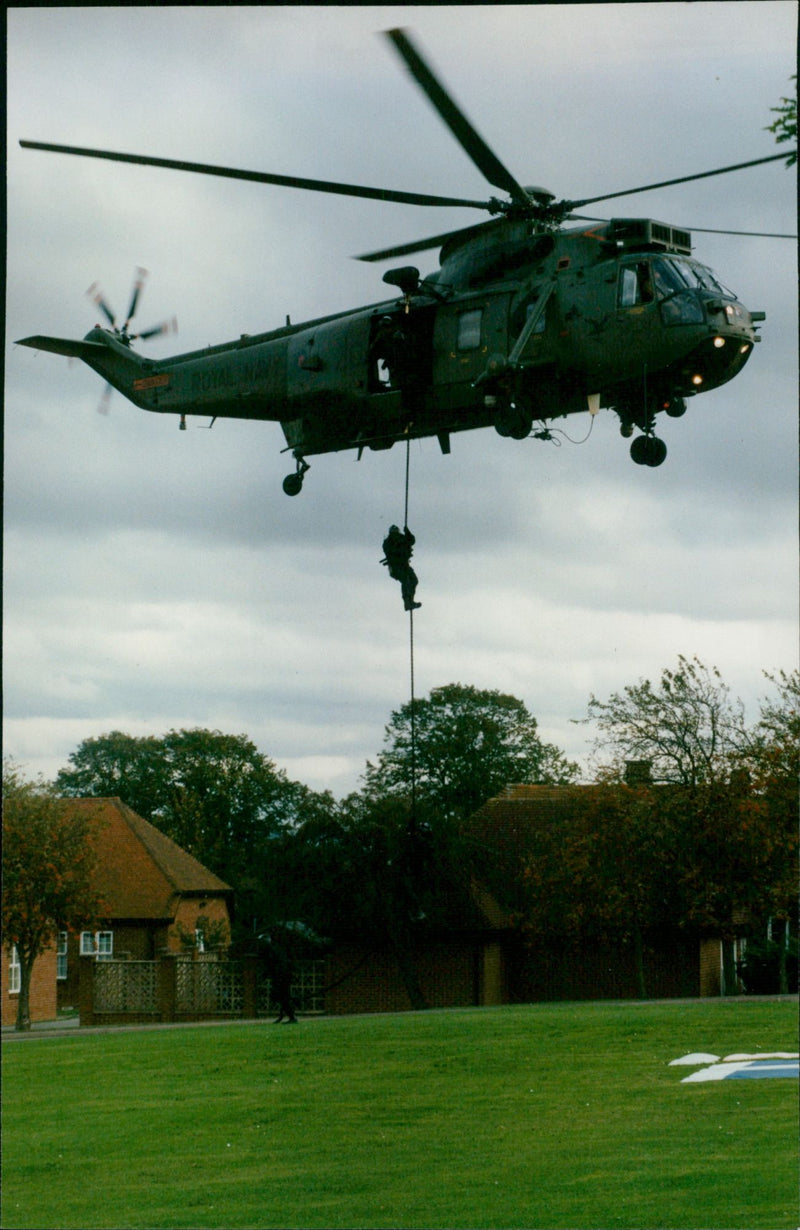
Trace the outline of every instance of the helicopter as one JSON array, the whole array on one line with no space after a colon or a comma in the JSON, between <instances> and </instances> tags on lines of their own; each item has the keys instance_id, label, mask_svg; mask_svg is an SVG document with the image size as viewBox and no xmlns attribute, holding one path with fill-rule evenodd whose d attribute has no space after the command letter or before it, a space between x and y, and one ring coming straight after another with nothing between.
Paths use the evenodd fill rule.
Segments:
<instances>
[{"instance_id":1,"label":"helicopter","mask_svg":"<svg viewBox=\"0 0 800 1230\"><path fill-rule=\"evenodd\" d=\"M183 431L188 416L278 421L296 467L282 482L287 496L300 493L311 456L346 450L384 450L401 441L435 436L444 455L450 452L453 433L492 426L503 438L552 440L554 420L607 407L618 416L622 437L632 439L629 452L636 465L661 466L668 450L656 431L656 415L683 416L689 399L732 380L750 359L765 312L748 310L692 252L692 234L684 229L646 217L595 218L575 212L596 203L785 159L785 152L666 181L575 200L559 200L548 189L522 186L481 137L420 53L407 30L393 29L384 33L445 124L491 187L505 194L483 201L331 182L118 152L21 140L25 148L412 205L459 207L488 212L490 219L447 233L361 255L358 259L376 263L439 247L439 269L423 278L415 265L400 264L382 275L392 297L371 305L284 327L154 361L137 353L131 343L165 329L130 332L143 280L139 277L122 327L98 291L95 298L110 327L95 326L81 341L38 335L21 339L19 344L82 360L138 408L178 416Z\"/></svg>"}]
</instances>

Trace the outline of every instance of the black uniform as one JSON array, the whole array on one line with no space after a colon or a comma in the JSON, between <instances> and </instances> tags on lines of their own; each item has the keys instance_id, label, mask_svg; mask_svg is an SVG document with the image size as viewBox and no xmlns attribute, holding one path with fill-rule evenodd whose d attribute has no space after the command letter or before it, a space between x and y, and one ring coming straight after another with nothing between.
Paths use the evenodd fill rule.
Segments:
<instances>
[{"instance_id":1,"label":"black uniform","mask_svg":"<svg viewBox=\"0 0 800 1230\"><path fill-rule=\"evenodd\" d=\"M422 604L414 600L418 579L410 564L415 538L407 526L402 531L394 524L382 544L385 558L381 562L388 567L390 576L401 583L403 601L406 610L418 609Z\"/></svg>"}]
</instances>

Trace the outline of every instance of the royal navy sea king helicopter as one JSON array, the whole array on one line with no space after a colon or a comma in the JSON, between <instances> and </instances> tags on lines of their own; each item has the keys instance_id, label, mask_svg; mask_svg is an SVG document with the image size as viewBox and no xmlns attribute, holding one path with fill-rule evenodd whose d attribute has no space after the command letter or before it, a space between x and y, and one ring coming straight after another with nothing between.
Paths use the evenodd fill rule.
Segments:
<instances>
[{"instance_id":1,"label":"royal navy sea king helicopter","mask_svg":"<svg viewBox=\"0 0 800 1230\"><path fill-rule=\"evenodd\" d=\"M287 495L299 494L310 456L343 450L387 449L400 440L435 436L448 454L452 433L491 426L504 437L552 439L552 421L605 406L618 414L622 436L635 436L629 449L636 464L658 467L666 456L666 444L655 434L656 414L683 415L689 398L722 385L740 373L759 338L756 327L766 313L748 310L693 253L690 232L649 218L593 219L574 211L602 201L780 160L785 153L614 193L562 201L547 190L522 186L489 148L425 62L405 30L385 32L412 75L472 161L505 199L471 200L306 179L138 155L26 141L26 148L160 167L365 198L428 206L465 207L489 212L491 220L416 242L362 255L358 260L381 261L440 246L440 268L424 278L412 264L392 268L382 278L396 292L385 302L285 327L163 359L151 360L133 351L133 339L164 331L162 327L136 335L129 331L142 284L136 281L126 321L121 327L100 293L94 296L110 327L94 327L81 341L41 336L25 337L20 344L80 359L141 409L176 415L183 430L188 415L279 421L296 466L282 484Z\"/></svg>"}]
</instances>

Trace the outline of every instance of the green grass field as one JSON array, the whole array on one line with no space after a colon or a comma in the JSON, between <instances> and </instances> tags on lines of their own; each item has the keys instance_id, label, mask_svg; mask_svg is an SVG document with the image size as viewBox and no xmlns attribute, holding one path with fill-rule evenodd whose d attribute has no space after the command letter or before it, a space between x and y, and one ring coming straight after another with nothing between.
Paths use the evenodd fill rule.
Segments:
<instances>
[{"instance_id":1,"label":"green grass field","mask_svg":"<svg viewBox=\"0 0 800 1230\"><path fill-rule=\"evenodd\" d=\"M755 1000L676 1003L541 1005L305 1021L295 1028L264 1023L14 1040L3 1048L3 1228L188 1227L585 1227L794 1229L798 1224L798 1085L794 1080L744 1080L682 1085L688 1070L667 1065L686 1051L797 1050L797 1003Z\"/></svg>"}]
</instances>

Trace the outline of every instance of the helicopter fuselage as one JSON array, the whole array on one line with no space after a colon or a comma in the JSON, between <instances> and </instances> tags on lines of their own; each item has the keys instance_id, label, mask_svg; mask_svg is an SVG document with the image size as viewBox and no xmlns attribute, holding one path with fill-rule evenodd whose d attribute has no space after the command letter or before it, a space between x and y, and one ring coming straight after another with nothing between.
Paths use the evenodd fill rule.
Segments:
<instances>
[{"instance_id":1,"label":"helicopter fuselage","mask_svg":"<svg viewBox=\"0 0 800 1230\"><path fill-rule=\"evenodd\" d=\"M361 261L385 260L441 246L439 271L423 280L411 265L389 270L382 279L399 290L402 297L331 316L284 328L151 362L131 352L130 341L166 332L168 324L134 335L130 330L145 272L140 270L122 327L100 293L91 293L112 327L95 329L81 342L37 336L24 339L26 345L82 358L135 404L153 412L178 414L183 429L188 415L278 420L298 468L283 481L287 495L299 493L310 455L347 449L388 448L397 440L436 435L443 452L449 452L451 433L493 425L502 437L552 439L549 421L604 406L616 411L624 437L640 429L629 450L637 465L659 466L666 456L666 444L654 435L655 414L683 415L687 398L725 383L739 373L759 339L755 326L766 314L748 311L692 254L689 232L645 218L596 221L574 211L596 203L739 171L784 159L778 153L599 195L560 200L548 189L523 186L476 130L403 28L384 32L414 81L488 184L505 195L479 200L337 182L109 150L23 140L21 146L48 152L407 205L479 209L493 220L363 255ZM562 231L564 221L597 222L589 228ZM718 232L762 237L765 232Z\"/></svg>"},{"instance_id":2,"label":"helicopter fuselage","mask_svg":"<svg viewBox=\"0 0 800 1230\"><path fill-rule=\"evenodd\" d=\"M637 426L651 436L656 412L682 414L686 398L719 386L738 374L759 338L753 325L765 315L748 311L705 267L691 258L688 234L650 220L627 218L576 231L536 232L529 222L485 223L442 249L440 271L423 281L412 267L388 273L385 280L405 287L402 297L159 360L144 359L113 331L96 326L79 344L43 338L24 339L27 344L78 355L138 407L154 412L187 416L279 421L299 467L306 456L348 449L384 449L401 439L435 436L448 453L451 433L492 425L505 436L548 438L548 421L606 406L617 413L626 436Z\"/></svg>"}]
</instances>

